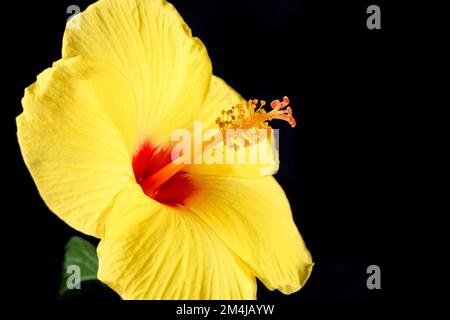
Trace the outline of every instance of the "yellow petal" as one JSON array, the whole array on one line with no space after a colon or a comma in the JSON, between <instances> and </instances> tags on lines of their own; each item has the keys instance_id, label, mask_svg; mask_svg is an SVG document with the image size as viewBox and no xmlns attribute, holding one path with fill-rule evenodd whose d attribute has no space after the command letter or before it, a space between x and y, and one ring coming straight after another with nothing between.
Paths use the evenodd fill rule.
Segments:
<instances>
[{"instance_id":1,"label":"yellow petal","mask_svg":"<svg viewBox=\"0 0 450 320\"><path fill-rule=\"evenodd\" d=\"M123 190L117 198L112 212L108 219L105 237L101 241L97 250L99 258L98 278L117 292L125 299L256 299L256 281L246 265L224 246L211 229L197 217L188 211L164 206L145 196L136 184Z\"/></svg>"},{"instance_id":2,"label":"yellow petal","mask_svg":"<svg viewBox=\"0 0 450 320\"><path fill-rule=\"evenodd\" d=\"M189 165L186 170L194 174L200 174L241 177L246 178L258 178L262 176L272 175L278 171L279 165L278 151L273 130L269 136L271 140L264 140L259 144L254 145L241 148L237 151L227 147L222 143L217 144L214 148L221 162L209 163L205 160L207 156L205 152L211 139L206 137L206 131L211 128L219 129L215 122L216 118L220 116L222 110L226 110L237 104L246 102L246 100L223 80L216 76L212 76L208 94L202 109L196 119L202 121L203 136L195 136L195 139L201 139L205 142L204 147L202 161L200 164ZM236 160L230 164L227 163L227 153L231 153ZM243 163L238 163L238 154L243 152Z\"/></svg>"},{"instance_id":3,"label":"yellow petal","mask_svg":"<svg viewBox=\"0 0 450 320\"><path fill-rule=\"evenodd\" d=\"M79 28L66 28L63 41L63 58L73 57L79 55L97 57L118 69L131 84L136 96L137 102L138 133L141 140L150 137L153 144L158 145L168 141L174 128L188 128L201 108L208 91L212 69L206 49L200 40L191 36L191 31L172 5L163 0L99 0L80 14Z\"/></svg>"},{"instance_id":4,"label":"yellow petal","mask_svg":"<svg viewBox=\"0 0 450 320\"><path fill-rule=\"evenodd\" d=\"M266 177L258 179L241 179L237 178L200 175L194 177L195 184L198 189L198 195L188 200L186 206L217 234L226 245L254 270L257 277L271 290L277 289L286 294L292 293L299 290L306 282L311 272L313 264L311 257L293 220L289 204L283 191L273 177Z\"/></svg>"},{"instance_id":5,"label":"yellow petal","mask_svg":"<svg viewBox=\"0 0 450 320\"><path fill-rule=\"evenodd\" d=\"M27 88L22 102L24 110L17 120L19 142L24 159L43 199L51 210L75 229L90 235L101 237L104 230L104 220L110 209L116 195L125 185L134 181L131 163L131 153L136 136L135 109L134 96L122 76L109 67L97 61L80 57L58 62L38 76L37 82Z\"/></svg>"}]
</instances>

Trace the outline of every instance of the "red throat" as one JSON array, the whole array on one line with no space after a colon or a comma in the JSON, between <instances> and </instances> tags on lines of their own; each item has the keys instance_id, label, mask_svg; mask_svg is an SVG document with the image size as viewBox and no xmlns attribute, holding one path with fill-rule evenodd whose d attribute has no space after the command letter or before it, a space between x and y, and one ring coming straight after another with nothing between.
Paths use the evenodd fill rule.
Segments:
<instances>
[{"instance_id":1,"label":"red throat","mask_svg":"<svg viewBox=\"0 0 450 320\"><path fill-rule=\"evenodd\" d=\"M159 202L169 206L173 206L184 205L187 199L195 193L195 185L186 172L180 171L172 176L163 184L155 190L148 183L153 175L172 162L170 148L163 149L159 147L155 147L147 142L142 144L138 151L134 154L132 162L133 169L136 181L141 187L144 193L151 198Z\"/></svg>"}]
</instances>

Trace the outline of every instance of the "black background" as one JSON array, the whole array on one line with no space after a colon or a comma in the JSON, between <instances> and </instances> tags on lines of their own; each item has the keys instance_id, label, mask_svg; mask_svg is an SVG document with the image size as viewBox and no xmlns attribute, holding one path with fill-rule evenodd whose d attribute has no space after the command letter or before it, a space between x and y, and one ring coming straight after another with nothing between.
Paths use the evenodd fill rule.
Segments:
<instances>
[{"instance_id":1,"label":"black background","mask_svg":"<svg viewBox=\"0 0 450 320\"><path fill-rule=\"evenodd\" d=\"M283 187L290 201L295 219L316 264L310 279L302 290L289 296L269 291L262 285L258 285L258 298L267 301L280 301L293 305L301 301L381 301L388 295L392 268L386 249L391 231L389 217L395 214L396 208L388 204L395 195L395 188L387 170L391 167L389 126L395 105L393 93L397 85L398 49L402 41L394 10L381 1L317 1L309 0L287 1L205 1L172 1L195 34L205 43L212 61L214 73L224 79L245 97L269 100L289 96L297 122L295 130L280 122L274 126L280 129L280 152L281 166L276 178ZM7 237L4 247L11 258L3 266L10 275L4 278L13 297L50 300L58 299L58 290L65 242L76 232L51 213L42 200L23 162L17 142L15 118L22 110L20 102L24 88L33 83L37 75L59 58L68 5L77 4L84 10L90 1L41 1L16 4L3 15L9 17L4 28L8 59L3 65L8 79L1 112L1 128L5 153L2 157L4 183L1 195L5 204L2 214L6 219L2 228ZM369 291L366 286L366 267L372 264L380 265L382 273L382 289ZM366 25L366 7L377 3L381 8L382 30L367 30ZM87 298L102 299L115 298L107 289Z\"/></svg>"}]
</instances>

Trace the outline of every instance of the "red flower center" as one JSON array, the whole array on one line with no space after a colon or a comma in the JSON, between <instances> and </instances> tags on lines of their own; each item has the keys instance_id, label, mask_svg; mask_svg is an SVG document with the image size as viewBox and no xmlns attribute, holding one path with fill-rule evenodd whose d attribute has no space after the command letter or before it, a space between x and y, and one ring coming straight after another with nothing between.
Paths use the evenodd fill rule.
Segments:
<instances>
[{"instance_id":1,"label":"red flower center","mask_svg":"<svg viewBox=\"0 0 450 320\"><path fill-rule=\"evenodd\" d=\"M182 170L172 176L155 190L148 183L151 177L161 169L172 162L171 155L171 150L153 146L147 142L140 146L140 148L133 157L132 163L134 174L136 181L141 187L144 193L151 198L163 204L171 206L184 205L187 198L195 193L195 187L192 181L189 177L187 173Z\"/></svg>"}]
</instances>

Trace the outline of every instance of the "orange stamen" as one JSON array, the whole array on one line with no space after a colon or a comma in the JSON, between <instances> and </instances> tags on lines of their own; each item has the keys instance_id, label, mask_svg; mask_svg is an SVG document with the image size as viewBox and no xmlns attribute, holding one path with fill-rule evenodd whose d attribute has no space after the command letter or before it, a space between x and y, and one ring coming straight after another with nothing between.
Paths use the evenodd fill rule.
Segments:
<instances>
[{"instance_id":1,"label":"orange stamen","mask_svg":"<svg viewBox=\"0 0 450 320\"><path fill-rule=\"evenodd\" d=\"M246 104L242 103L231 107L231 109L221 111L221 116L216 119L216 123L223 134L228 129L240 129L244 130L257 129L271 129L268 122L275 119L287 121L292 127L296 127L296 122L292 115L292 109L288 105L290 100L285 96L282 101L274 100L269 104L273 108L269 113L263 108L266 103L263 99L258 103L258 99L248 100ZM185 164L177 164L172 161L160 169L155 173L140 182L141 186L146 193L151 195L158 192L159 188L181 170L185 167ZM236 147L235 143L231 142L229 147ZM258 141L246 141L250 144L254 142L258 143Z\"/></svg>"}]
</instances>

